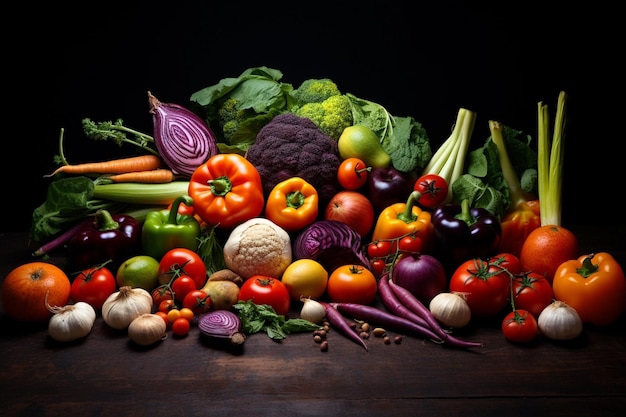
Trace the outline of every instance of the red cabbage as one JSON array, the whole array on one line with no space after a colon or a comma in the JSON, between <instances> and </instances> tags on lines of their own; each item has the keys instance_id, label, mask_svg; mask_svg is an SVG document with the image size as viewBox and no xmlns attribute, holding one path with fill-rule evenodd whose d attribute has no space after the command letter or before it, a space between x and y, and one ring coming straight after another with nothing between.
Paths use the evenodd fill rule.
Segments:
<instances>
[{"instance_id":1,"label":"red cabbage","mask_svg":"<svg viewBox=\"0 0 626 417\"><path fill-rule=\"evenodd\" d=\"M319 220L308 226L299 233L293 243L293 254L295 259L313 259L320 263L329 273L340 266L348 264L358 264L370 269L370 263L368 259L361 250L361 236L346 224L342 222L334 220Z\"/></svg>"},{"instance_id":2,"label":"red cabbage","mask_svg":"<svg viewBox=\"0 0 626 417\"><path fill-rule=\"evenodd\" d=\"M155 144L159 153L169 168L176 174L190 177L198 166L202 164L218 152L217 143L215 135L200 117L191 111L181 106L170 103L162 103L148 91L150 111L153 115L154 135Z\"/></svg>"}]
</instances>

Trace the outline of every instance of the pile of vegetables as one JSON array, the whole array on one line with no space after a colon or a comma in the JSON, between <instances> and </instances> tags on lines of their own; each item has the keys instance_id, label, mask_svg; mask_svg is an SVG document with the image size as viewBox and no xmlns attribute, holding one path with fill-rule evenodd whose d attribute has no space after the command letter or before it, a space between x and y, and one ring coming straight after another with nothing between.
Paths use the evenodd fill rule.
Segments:
<instances>
[{"instance_id":1,"label":"pile of vegetables","mask_svg":"<svg viewBox=\"0 0 626 417\"><path fill-rule=\"evenodd\" d=\"M143 252L161 261L170 249L184 248L194 253L207 274L181 285L186 263L170 263L169 276L159 275L158 299L170 296L169 304L193 311L186 325L176 329L176 335L185 335L195 314L198 329L207 342L240 347L249 335L262 331L278 342L294 332L312 332L328 325L369 350L363 335L355 330L355 323L374 325L381 336L387 330L466 350L483 346L480 342L458 339L452 331L468 324L473 316L502 314L509 300L514 323L523 322L514 289L518 280L532 287L535 278L516 267L515 259L526 236L543 222L560 222L560 173L563 155L557 151L547 160L546 121L539 117L539 152L534 151L530 136L490 119L488 136L480 149L468 149L475 129L476 113L460 108L451 134L433 154L425 129L415 118L392 115L382 105L343 91L329 78L306 79L296 87L283 81L281 71L258 66L193 93L188 107L160 101L148 91L154 131L147 135L117 122L82 121L87 138L137 146L141 154L113 161L88 162L72 165L64 158L62 129L57 160L62 166L46 177L50 180L46 201L34 210L30 239L39 245L32 255L40 258L55 250L67 250L69 264L80 270L110 261L113 268L126 258ZM301 316L292 318L298 297L283 299L292 309L242 298L241 288L254 278L266 291L295 260L313 260L330 273L347 265L355 276L365 271L375 276L375 303L340 302L324 289L318 300L300 297ZM159 304L154 314L155 294L123 286L102 305L102 318L114 329L127 329L135 344L152 345L163 339L164 328L153 318L161 313L171 325L179 317ZM133 224L126 243L120 235L116 245L128 244L126 252L99 251L99 258L80 257L82 247L76 241L89 227L117 233L125 221ZM371 167L356 155L345 155L339 145L343 133L355 126L373 136L387 162L379 167ZM572 311L554 303L539 321L548 337L561 339L577 337L582 323ZM353 223L329 217L329 206L337 194L347 190L367 199L374 216L356 213ZM476 294L461 290L482 284L498 289L497 302L477 308ZM54 334L59 340L87 336L94 322L88 313L80 328L68 335ZM556 313L570 320L568 331L559 331ZM558 133L552 149L561 150ZM563 120L558 119L557 130L563 132ZM616 308L607 322L623 311ZM532 311L535 321L541 311Z\"/></svg>"}]
</instances>

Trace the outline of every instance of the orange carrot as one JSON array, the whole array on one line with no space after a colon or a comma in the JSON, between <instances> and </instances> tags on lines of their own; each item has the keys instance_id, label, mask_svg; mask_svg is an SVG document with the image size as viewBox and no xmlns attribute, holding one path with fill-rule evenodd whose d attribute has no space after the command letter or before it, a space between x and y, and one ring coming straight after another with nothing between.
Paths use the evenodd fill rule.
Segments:
<instances>
[{"instance_id":1,"label":"orange carrot","mask_svg":"<svg viewBox=\"0 0 626 417\"><path fill-rule=\"evenodd\" d=\"M151 170L131 172L113 175L105 177L105 179L115 183L126 183L130 182L143 183L150 183L154 184L161 183L167 183L171 182L176 178L171 169L161 168Z\"/></svg>"},{"instance_id":2,"label":"orange carrot","mask_svg":"<svg viewBox=\"0 0 626 417\"><path fill-rule=\"evenodd\" d=\"M132 157L112 160L99 162L87 163L72 165L65 165L58 168L51 174L48 177L61 173L77 175L100 174L121 174L133 172L154 170L162 166L162 161L157 155L143 155L142 156Z\"/></svg>"}]
</instances>

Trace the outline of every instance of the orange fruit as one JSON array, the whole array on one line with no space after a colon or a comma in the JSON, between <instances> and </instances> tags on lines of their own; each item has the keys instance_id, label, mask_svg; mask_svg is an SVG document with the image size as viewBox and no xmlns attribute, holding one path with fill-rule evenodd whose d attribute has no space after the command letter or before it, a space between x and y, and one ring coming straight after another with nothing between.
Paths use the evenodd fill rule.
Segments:
<instances>
[{"instance_id":1,"label":"orange fruit","mask_svg":"<svg viewBox=\"0 0 626 417\"><path fill-rule=\"evenodd\" d=\"M552 283L555 273L558 268L563 262L577 258L579 248L577 238L573 232L561 226L555 225L542 225L531 232L527 237L522 245L519 258L522 266L525 271L530 271L544 275L546 279Z\"/></svg>"},{"instance_id":2,"label":"orange fruit","mask_svg":"<svg viewBox=\"0 0 626 417\"><path fill-rule=\"evenodd\" d=\"M49 320L53 313L48 308L46 304L46 294L48 305L61 307L66 305L70 299L71 285L70 279L62 269L50 263L37 261L23 264L12 270L6 277L2 285L2 304L6 313L15 320L26 322L43 322Z\"/></svg>"}]
</instances>

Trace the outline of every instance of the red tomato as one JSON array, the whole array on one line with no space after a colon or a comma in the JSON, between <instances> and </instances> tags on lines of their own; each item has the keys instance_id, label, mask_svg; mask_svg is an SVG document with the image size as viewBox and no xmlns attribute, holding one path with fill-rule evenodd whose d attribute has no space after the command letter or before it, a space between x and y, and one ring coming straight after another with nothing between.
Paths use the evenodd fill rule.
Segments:
<instances>
[{"instance_id":1,"label":"red tomato","mask_svg":"<svg viewBox=\"0 0 626 417\"><path fill-rule=\"evenodd\" d=\"M173 309L177 309L177 307L174 300L172 299L168 299L161 301L158 306L158 311L167 314Z\"/></svg>"},{"instance_id":2,"label":"red tomato","mask_svg":"<svg viewBox=\"0 0 626 417\"><path fill-rule=\"evenodd\" d=\"M375 241L370 243L367 247L367 252L370 259L381 258L386 258L390 253L391 246L391 242L386 240Z\"/></svg>"},{"instance_id":3,"label":"red tomato","mask_svg":"<svg viewBox=\"0 0 626 417\"><path fill-rule=\"evenodd\" d=\"M246 301L250 300L258 305L266 304L272 307L278 315L287 315L290 309L291 299L288 289L280 280L272 277L261 275L254 275L243 282L240 288L238 300L242 301Z\"/></svg>"},{"instance_id":4,"label":"red tomato","mask_svg":"<svg viewBox=\"0 0 626 417\"><path fill-rule=\"evenodd\" d=\"M182 302L183 308L187 308L191 310L196 315L198 315L208 311L210 308L210 299L207 293L202 290L194 290L188 293L187 293Z\"/></svg>"},{"instance_id":5,"label":"red tomato","mask_svg":"<svg viewBox=\"0 0 626 417\"><path fill-rule=\"evenodd\" d=\"M153 305L159 306L162 301L167 300L173 300L173 296L171 290L168 286L160 285L152 291Z\"/></svg>"},{"instance_id":6,"label":"red tomato","mask_svg":"<svg viewBox=\"0 0 626 417\"><path fill-rule=\"evenodd\" d=\"M449 284L449 290L465 294L466 299L471 311L472 317L488 317L496 314L503 310L510 298L510 278L508 274L496 265L487 261L478 258L474 258L466 261L459 265L452 275Z\"/></svg>"},{"instance_id":7,"label":"red tomato","mask_svg":"<svg viewBox=\"0 0 626 417\"><path fill-rule=\"evenodd\" d=\"M505 338L511 342L520 343L528 343L534 340L538 335L538 324L536 318L526 310L518 309L506 315L502 323L501 328Z\"/></svg>"},{"instance_id":8,"label":"red tomato","mask_svg":"<svg viewBox=\"0 0 626 417\"><path fill-rule=\"evenodd\" d=\"M170 324L167 315L167 313L160 311L155 312L155 314L162 318L167 326L171 325Z\"/></svg>"},{"instance_id":9,"label":"red tomato","mask_svg":"<svg viewBox=\"0 0 626 417\"><path fill-rule=\"evenodd\" d=\"M163 285L168 284L175 278L180 275L186 275L192 278L195 283L195 289L199 289L203 287L207 279L206 266L200 255L192 250L185 248L174 248L165 253L160 261L158 273L159 277L159 284Z\"/></svg>"},{"instance_id":10,"label":"red tomato","mask_svg":"<svg viewBox=\"0 0 626 417\"><path fill-rule=\"evenodd\" d=\"M190 276L186 275L182 275L177 278L175 278L171 286L174 296L175 302L182 303L186 295L192 291L196 290L196 283Z\"/></svg>"},{"instance_id":11,"label":"red tomato","mask_svg":"<svg viewBox=\"0 0 626 417\"><path fill-rule=\"evenodd\" d=\"M511 253L500 253L490 258L489 257L489 262L494 263L498 265L503 268L507 269L511 274L516 275L521 274L523 269L520 262L519 258L515 255Z\"/></svg>"},{"instance_id":12,"label":"red tomato","mask_svg":"<svg viewBox=\"0 0 626 417\"><path fill-rule=\"evenodd\" d=\"M367 180L368 174L372 169L365 164L363 160L355 157L351 157L342 161L337 171L338 180L341 186L347 190L356 190L364 186Z\"/></svg>"},{"instance_id":13,"label":"red tomato","mask_svg":"<svg viewBox=\"0 0 626 417\"><path fill-rule=\"evenodd\" d=\"M552 285L542 274L532 272L528 272L515 277L512 282L512 290L514 297L514 303L516 308L526 310L532 314L537 319L539 315L553 300L554 296Z\"/></svg>"},{"instance_id":14,"label":"red tomato","mask_svg":"<svg viewBox=\"0 0 626 417\"><path fill-rule=\"evenodd\" d=\"M383 273L386 266L385 260L381 259L376 259L372 261L371 262L371 266L372 270L377 277L380 277Z\"/></svg>"},{"instance_id":15,"label":"red tomato","mask_svg":"<svg viewBox=\"0 0 626 417\"><path fill-rule=\"evenodd\" d=\"M413 190L422 194L418 201L420 205L431 209L443 203L448 194L449 188L446 180L441 176L434 174L425 174L416 180Z\"/></svg>"},{"instance_id":16,"label":"red tomato","mask_svg":"<svg viewBox=\"0 0 626 417\"><path fill-rule=\"evenodd\" d=\"M186 318L183 317L179 317L172 322L171 326L173 334L180 337L186 336L189 333L190 329L190 321Z\"/></svg>"},{"instance_id":17,"label":"red tomato","mask_svg":"<svg viewBox=\"0 0 626 417\"><path fill-rule=\"evenodd\" d=\"M117 288L116 278L110 270L103 266L96 266L98 267L89 268L82 271L75 277L72 283L70 295L72 300L75 302L83 301L89 304L96 310L100 310L106 300Z\"/></svg>"},{"instance_id":18,"label":"red tomato","mask_svg":"<svg viewBox=\"0 0 626 417\"><path fill-rule=\"evenodd\" d=\"M363 194L357 191L344 190L346 191L340 191L334 195L326 207L324 216L325 220L333 220L340 221L348 225L362 237L367 235L373 227L375 218L375 214L373 206L369 199Z\"/></svg>"},{"instance_id":19,"label":"red tomato","mask_svg":"<svg viewBox=\"0 0 626 417\"><path fill-rule=\"evenodd\" d=\"M377 281L373 273L368 269L360 265L350 265L341 266L335 269L329 277L327 285L327 293L332 302L336 302L366 304L370 304L377 295Z\"/></svg>"},{"instance_id":20,"label":"red tomato","mask_svg":"<svg viewBox=\"0 0 626 417\"><path fill-rule=\"evenodd\" d=\"M416 235L412 234L413 235L406 236L399 240L398 245L399 252L406 253L416 254L421 252L423 247L423 243L422 239L417 237Z\"/></svg>"}]
</instances>

